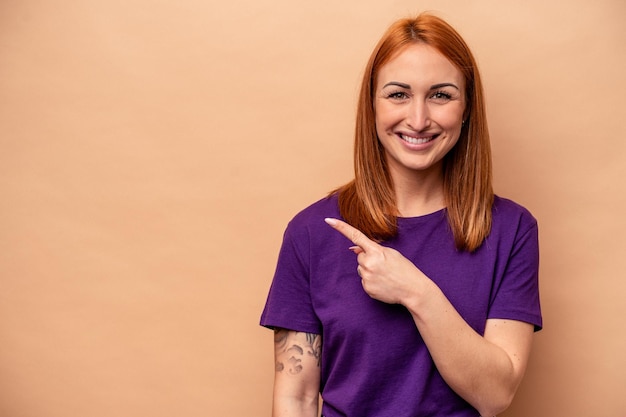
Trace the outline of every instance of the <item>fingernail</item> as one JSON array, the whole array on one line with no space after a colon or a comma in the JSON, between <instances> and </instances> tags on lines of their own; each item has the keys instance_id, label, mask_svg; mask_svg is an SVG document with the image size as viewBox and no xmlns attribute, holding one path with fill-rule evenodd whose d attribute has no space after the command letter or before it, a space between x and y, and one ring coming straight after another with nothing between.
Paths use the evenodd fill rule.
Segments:
<instances>
[{"instance_id":1,"label":"fingernail","mask_svg":"<svg viewBox=\"0 0 626 417\"><path fill-rule=\"evenodd\" d=\"M328 224L332 226L336 225L337 224L337 220L332 218L325 218L324 221Z\"/></svg>"},{"instance_id":2,"label":"fingernail","mask_svg":"<svg viewBox=\"0 0 626 417\"><path fill-rule=\"evenodd\" d=\"M358 255L363 252L363 249L359 246L351 246L353 247L349 247L349 250L353 252L354 254Z\"/></svg>"}]
</instances>

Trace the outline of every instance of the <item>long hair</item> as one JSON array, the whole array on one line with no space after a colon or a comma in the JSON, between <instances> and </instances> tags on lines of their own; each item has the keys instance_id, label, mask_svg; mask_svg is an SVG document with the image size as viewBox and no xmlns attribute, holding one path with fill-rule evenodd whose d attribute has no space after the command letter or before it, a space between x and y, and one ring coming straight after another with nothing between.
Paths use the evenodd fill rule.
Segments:
<instances>
[{"instance_id":1,"label":"long hair","mask_svg":"<svg viewBox=\"0 0 626 417\"><path fill-rule=\"evenodd\" d=\"M492 217L491 212L493 201L491 154L482 85L476 62L467 45L457 32L443 20L430 14L421 14L413 19L401 19L392 24L376 46L367 64L361 86L356 118L354 158L355 179L337 190L341 215L351 224L369 237L378 241L386 240L396 235L398 213L392 179L387 168L383 148L378 139L375 126L374 95L379 69L410 44L422 43L433 47L459 69L465 78L466 92L466 106L463 125L457 143L443 158L444 192L448 221L454 236L456 247L460 250L473 251L479 247L490 232Z\"/></svg>"}]
</instances>

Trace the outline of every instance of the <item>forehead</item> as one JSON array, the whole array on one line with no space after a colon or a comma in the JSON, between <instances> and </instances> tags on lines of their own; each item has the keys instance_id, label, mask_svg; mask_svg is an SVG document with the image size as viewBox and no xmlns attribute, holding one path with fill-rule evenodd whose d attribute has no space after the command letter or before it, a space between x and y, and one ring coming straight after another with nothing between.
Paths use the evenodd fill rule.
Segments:
<instances>
[{"instance_id":1,"label":"forehead","mask_svg":"<svg viewBox=\"0 0 626 417\"><path fill-rule=\"evenodd\" d=\"M432 85L445 82L452 82L459 86L459 88L464 88L465 82L463 75L457 67L436 49L426 44L420 43L416 43L405 47L397 52L389 61L380 67L377 76L377 89L391 80L404 82L416 87L422 84Z\"/></svg>"}]
</instances>

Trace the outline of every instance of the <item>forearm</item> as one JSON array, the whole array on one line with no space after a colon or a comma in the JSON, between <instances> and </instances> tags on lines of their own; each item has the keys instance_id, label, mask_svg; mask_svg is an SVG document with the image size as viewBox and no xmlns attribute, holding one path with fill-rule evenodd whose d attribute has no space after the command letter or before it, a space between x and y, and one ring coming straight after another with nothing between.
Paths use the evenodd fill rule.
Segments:
<instances>
[{"instance_id":1,"label":"forearm","mask_svg":"<svg viewBox=\"0 0 626 417\"><path fill-rule=\"evenodd\" d=\"M464 320L437 286L427 278L422 283L419 293L404 304L410 311L417 327L426 344L439 372L451 388L472 405L485 417L493 416L507 408L513 397L524 372L529 347L524 346L518 351L511 349L507 350L475 332ZM522 342L527 339L521 337Z\"/></svg>"},{"instance_id":2,"label":"forearm","mask_svg":"<svg viewBox=\"0 0 626 417\"><path fill-rule=\"evenodd\" d=\"M396 250L382 246L372 241L357 229L342 221L335 219L326 219L327 223L353 242L355 246L350 248L357 256L357 272L361 278L363 288L370 297L389 304L402 304L409 310L438 370L450 387L479 411L484 417L491 417L508 407L523 375L529 355L533 329L532 325L514 320L488 319L485 328L484 336L479 335L466 323L436 284L420 271L415 264Z\"/></svg>"}]
</instances>

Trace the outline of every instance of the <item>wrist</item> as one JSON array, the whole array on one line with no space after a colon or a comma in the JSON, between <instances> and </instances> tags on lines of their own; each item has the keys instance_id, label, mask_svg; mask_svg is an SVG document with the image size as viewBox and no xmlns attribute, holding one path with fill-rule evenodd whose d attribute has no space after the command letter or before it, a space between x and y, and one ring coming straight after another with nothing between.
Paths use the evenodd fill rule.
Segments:
<instances>
[{"instance_id":1,"label":"wrist","mask_svg":"<svg viewBox=\"0 0 626 417\"><path fill-rule=\"evenodd\" d=\"M420 311L424 311L429 300L432 300L432 296L433 290L437 288L435 284L427 277L424 274L420 273L416 278L411 281L411 284L403 294L401 301L401 304L409 310L413 314L419 314Z\"/></svg>"}]
</instances>

